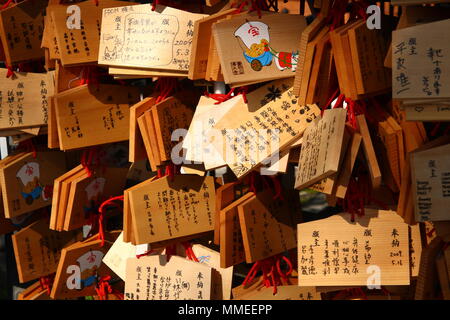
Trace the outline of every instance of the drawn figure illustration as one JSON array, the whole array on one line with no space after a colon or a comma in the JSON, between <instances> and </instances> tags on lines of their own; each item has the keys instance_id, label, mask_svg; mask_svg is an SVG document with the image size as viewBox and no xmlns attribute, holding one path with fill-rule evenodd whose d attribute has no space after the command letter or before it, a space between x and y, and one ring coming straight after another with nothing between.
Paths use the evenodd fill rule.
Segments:
<instances>
[{"instance_id":1,"label":"drawn figure illustration","mask_svg":"<svg viewBox=\"0 0 450 320\"><path fill-rule=\"evenodd\" d=\"M28 205L31 205L34 201L42 196L43 200L45 201L51 198L52 186L42 186L40 182L40 174L39 163L35 162L28 162L21 167L17 172L16 177L21 181L22 187L21 195L22 195Z\"/></svg>"},{"instance_id":2,"label":"drawn figure illustration","mask_svg":"<svg viewBox=\"0 0 450 320\"><path fill-rule=\"evenodd\" d=\"M81 278L81 282L82 288L88 287L94 284L97 276L97 271L101 264L104 254L103 252L97 250L91 251L84 254L79 258L77 260L80 268Z\"/></svg>"},{"instance_id":3,"label":"drawn figure illustration","mask_svg":"<svg viewBox=\"0 0 450 320\"><path fill-rule=\"evenodd\" d=\"M293 53L287 52L276 52L270 45L269 26L263 22L255 21L247 21L236 30L234 34L237 37L242 40L246 48L243 53L245 58L250 64L252 69L259 72L265 66L270 66L274 59L278 70L292 69L292 71L296 71L298 56L298 52Z\"/></svg>"},{"instance_id":4,"label":"drawn figure illustration","mask_svg":"<svg viewBox=\"0 0 450 320\"><path fill-rule=\"evenodd\" d=\"M106 183L106 179L102 177L99 177L94 179L89 183L85 189L85 190L87 197L87 202L84 206L84 211L86 215L86 219L88 217L88 213L92 211L96 212L97 208L96 203L100 202L100 198L103 193L105 184Z\"/></svg>"}]
</instances>

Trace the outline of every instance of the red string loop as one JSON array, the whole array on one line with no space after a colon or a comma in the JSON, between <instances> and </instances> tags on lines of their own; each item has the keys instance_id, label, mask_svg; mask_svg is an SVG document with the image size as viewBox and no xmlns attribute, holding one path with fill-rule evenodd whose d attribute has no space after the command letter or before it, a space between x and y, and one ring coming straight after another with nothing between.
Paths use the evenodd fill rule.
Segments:
<instances>
[{"instance_id":1,"label":"red string loop","mask_svg":"<svg viewBox=\"0 0 450 320\"><path fill-rule=\"evenodd\" d=\"M25 152L32 152L32 155L34 159L37 157L37 151L32 140L33 139L27 139L27 140L19 142L18 148L21 149L25 149Z\"/></svg>"},{"instance_id":2,"label":"red string loop","mask_svg":"<svg viewBox=\"0 0 450 320\"><path fill-rule=\"evenodd\" d=\"M109 283L110 279L111 281L111 276L107 275L100 278L95 289L96 292L98 297L99 297L99 300L108 300L108 294L111 294L113 291L111 286Z\"/></svg>"},{"instance_id":3,"label":"red string loop","mask_svg":"<svg viewBox=\"0 0 450 320\"><path fill-rule=\"evenodd\" d=\"M255 262L245 278L242 284L245 286L253 281L256 275L261 271L263 276L262 283L266 288L273 287L273 294L275 295L277 292L277 287L283 284L281 280L282 278L286 283L290 283L288 277L292 274L293 270L292 261L291 263L290 259L281 254L279 254L274 256L261 260ZM288 269L286 272L283 272L281 268L281 260L287 263Z\"/></svg>"},{"instance_id":4,"label":"red string loop","mask_svg":"<svg viewBox=\"0 0 450 320\"><path fill-rule=\"evenodd\" d=\"M54 279L55 275L56 274L51 274L53 275L43 276L39 278L40 287L42 290L46 290L48 295L50 295Z\"/></svg>"},{"instance_id":5,"label":"red string loop","mask_svg":"<svg viewBox=\"0 0 450 320\"><path fill-rule=\"evenodd\" d=\"M197 262L199 262L199 261L194 252L192 248L192 244L189 242L183 242L182 244L185 250L186 256L189 260Z\"/></svg>"},{"instance_id":6,"label":"red string loop","mask_svg":"<svg viewBox=\"0 0 450 320\"><path fill-rule=\"evenodd\" d=\"M113 206L117 207L121 206L116 203L113 202L116 201L124 201L124 196L122 195L120 196L112 197L105 201L101 204L98 210L99 214L98 219L98 227L99 225L98 237L101 241L101 247L105 246L104 245L105 240L104 233L104 228L103 223L105 211L107 206Z\"/></svg>"}]
</instances>

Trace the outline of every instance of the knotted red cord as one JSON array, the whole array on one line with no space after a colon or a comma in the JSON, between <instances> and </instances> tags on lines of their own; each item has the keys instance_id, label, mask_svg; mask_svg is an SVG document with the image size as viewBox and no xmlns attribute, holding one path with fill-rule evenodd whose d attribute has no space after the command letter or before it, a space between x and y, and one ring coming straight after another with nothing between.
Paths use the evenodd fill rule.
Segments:
<instances>
[{"instance_id":1,"label":"knotted red cord","mask_svg":"<svg viewBox=\"0 0 450 320\"><path fill-rule=\"evenodd\" d=\"M228 100L232 97L232 93L233 94L235 89L233 88L226 94L210 94L207 92L204 93L204 95L217 101L215 104L219 104Z\"/></svg>"},{"instance_id":2,"label":"knotted red cord","mask_svg":"<svg viewBox=\"0 0 450 320\"><path fill-rule=\"evenodd\" d=\"M111 280L111 276L107 275L102 277L101 277L96 286L95 290L100 301L101 300L109 300L108 297L109 294L113 294L118 298L121 300L125 300L123 294L119 292L112 287L109 282Z\"/></svg>"},{"instance_id":3,"label":"knotted red cord","mask_svg":"<svg viewBox=\"0 0 450 320\"><path fill-rule=\"evenodd\" d=\"M20 142L19 143L18 147L19 149L23 149L27 150L24 152L32 152L33 159L37 157L37 151L33 143L32 139L28 139Z\"/></svg>"},{"instance_id":4,"label":"knotted red cord","mask_svg":"<svg viewBox=\"0 0 450 320\"><path fill-rule=\"evenodd\" d=\"M112 197L101 204L98 211L99 213L98 221L99 229L98 234L98 238L101 239L101 247L103 247L105 242L104 231L103 222L105 211L106 206L110 206L112 205L116 207L117 207L121 206L116 203L113 202L116 201L124 201L124 196L122 195L120 196Z\"/></svg>"},{"instance_id":5,"label":"knotted red cord","mask_svg":"<svg viewBox=\"0 0 450 320\"><path fill-rule=\"evenodd\" d=\"M237 10L232 13L234 14L238 14L242 12L244 7L247 5L248 5L248 1L241 1L238 6L238 4L238 2L232 4L231 7L232 8L236 7L237 5Z\"/></svg>"},{"instance_id":6,"label":"knotted red cord","mask_svg":"<svg viewBox=\"0 0 450 320\"><path fill-rule=\"evenodd\" d=\"M186 256L189 260L197 262L199 262L199 261L194 252L192 248L192 244L189 242L183 242L182 244L185 250Z\"/></svg>"},{"instance_id":7,"label":"knotted red cord","mask_svg":"<svg viewBox=\"0 0 450 320\"><path fill-rule=\"evenodd\" d=\"M205 96L213 99L217 101L213 104L219 104L228 100L232 98L237 95L241 94L245 103L249 103L248 102L246 94L248 93L248 89L247 85L242 87L237 88L233 88L226 94L211 94L206 91L203 96ZM233 97L233 93L237 93L234 95Z\"/></svg>"},{"instance_id":8,"label":"knotted red cord","mask_svg":"<svg viewBox=\"0 0 450 320\"><path fill-rule=\"evenodd\" d=\"M429 232L428 231L426 235L429 237L431 237L435 231L435 228L432 228Z\"/></svg>"},{"instance_id":9,"label":"knotted red cord","mask_svg":"<svg viewBox=\"0 0 450 320\"><path fill-rule=\"evenodd\" d=\"M155 251L151 249L152 250L149 250L141 254L136 255L137 260L138 259L142 257L147 256L155 252Z\"/></svg>"},{"instance_id":10,"label":"knotted red cord","mask_svg":"<svg viewBox=\"0 0 450 320\"><path fill-rule=\"evenodd\" d=\"M108 294L111 294L113 291L111 286L109 283L110 279L111 281L111 276L108 275L106 276L101 277L97 284L95 288L96 293L99 298L99 300L108 300Z\"/></svg>"},{"instance_id":11,"label":"knotted red cord","mask_svg":"<svg viewBox=\"0 0 450 320\"><path fill-rule=\"evenodd\" d=\"M3 10L7 8L13 1L14 0L8 0L5 4L4 3L0 9L1 10Z\"/></svg>"},{"instance_id":12,"label":"knotted red cord","mask_svg":"<svg viewBox=\"0 0 450 320\"><path fill-rule=\"evenodd\" d=\"M156 104L166 99L176 88L178 84L178 82L176 78L166 77L159 77L157 81L155 86L155 90L160 92L156 100Z\"/></svg>"},{"instance_id":13,"label":"knotted red cord","mask_svg":"<svg viewBox=\"0 0 450 320\"><path fill-rule=\"evenodd\" d=\"M273 199L274 200L278 199L283 200L284 200L284 197L282 193L282 187L278 177L276 176L271 176L272 180L274 184L275 192Z\"/></svg>"},{"instance_id":14,"label":"knotted red cord","mask_svg":"<svg viewBox=\"0 0 450 320\"><path fill-rule=\"evenodd\" d=\"M54 274L46 276L39 277L40 287L42 290L46 290L48 295L50 295L54 279Z\"/></svg>"},{"instance_id":15,"label":"knotted red cord","mask_svg":"<svg viewBox=\"0 0 450 320\"><path fill-rule=\"evenodd\" d=\"M251 7L249 11L249 13L255 11L257 11L258 17L259 18L261 19L262 15L262 11L269 11L269 9L265 0L251 0Z\"/></svg>"},{"instance_id":16,"label":"knotted red cord","mask_svg":"<svg viewBox=\"0 0 450 320\"><path fill-rule=\"evenodd\" d=\"M345 13L347 8L348 2L348 0L343 0L339 1L335 1L329 11L328 15L326 19L326 23L329 24L331 23L330 30L331 31L343 25L345 21Z\"/></svg>"},{"instance_id":17,"label":"knotted red cord","mask_svg":"<svg viewBox=\"0 0 450 320\"><path fill-rule=\"evenodd\" d=\"M165 171L165 176L168 176L171 181L173 181L177 170L174 164L172 163L167 165L166 164Z\"/></svg>"},{"instance_id":18,"label":"knotted red cord","mask_svg":"<svg viewBox=\"0 0 450 320\"><path fill-rule=\"evenodd\" d=\"M385 210L388 210L388 206L383 202L372 197L372 187L371 183L370 178L367 172L363 172L358 168L356 168L354 176L351 177L349 183L345 197L343 200L339 200L338 203L342 205L345 212L351 213L351 221L354 222L355 220L355 215L364 216L365 213L364 206L373 203Z\"/></svg>"},{"instance_id":19,"label":"knotted red cord","mask_svg":"<svg viewBox=\"0 0 450 320\"><path fill-rule=\"evenodd\" d=\"M327 101L325 105L323 107L322 105L321 112L322 117L324 112L327 109L338 95L339 93L339 89L340 88L336 89Z\"/></svg>"},{"instance_id":20,"label":"knotted red cord","mask_svg":"<svg viewBox=\"0 0 450 320\"><path fill-rule=\"evenodd\" d=\"M153 0L152 5L152 9L150 10L154 11L156 10L156 6L160 3L160 0Z\"/></svg>"},{"instance_id":21,"label":"knotted red cord","mask_svg":"<svg viewBox=\"0 0 450 320\"><path fill-rule=\"evenodd\" d=\"M273 287L273 294L275 295L277 292L277 286L284 284L280 280L283 279L287 285L289 282L288 278L291 274L293 270L292 262L286 257L280 254L261 260L255 262L242 283L244 287L252 282L260 270L262 273L263 278L262 282L266 288ZM283 273L281 269L281 261L285 261L288 267L287 272Z\"/></svg>"},{"instance_id":22,"label":"knotted red cord","mask_svg":"<svg viewBox=\"0 0 450 320\"><path fill-rule=\"evenodd\" d=\"M85 85L83 84L92 85L96 85L98 88L100 84L100 78L106 73L99 71L102 69L100 69L95 66L84 66L81 71L81 74L80 85Z\"/></svg>"}]
</instances>

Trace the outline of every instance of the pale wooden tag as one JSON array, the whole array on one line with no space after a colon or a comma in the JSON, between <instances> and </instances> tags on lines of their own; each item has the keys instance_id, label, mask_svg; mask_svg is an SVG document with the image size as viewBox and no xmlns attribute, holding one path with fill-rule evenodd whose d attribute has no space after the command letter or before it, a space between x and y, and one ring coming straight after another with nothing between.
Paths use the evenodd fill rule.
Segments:
<instances>
[{"instance_id":1,"label":"pale wooden tag","mask_svg":"<svg viewBox=\"0 0 450 320\"><path fill-rule=\"evenodd\" d=\"M124 281L125 281L126 277L126 266L128 258L136 258L137 252L137 246L130 243L124 242L123 237L124 232L121 233L103 258L103 263L107 265L110 269Z\"/></svg>"},{"instance_id":2,"label":"pale wooden tag","mask_svg":"<svg viewBox=\"0 0 450 320\"><path fill-rule=\"evenodd\" d=\"M238 206L255 196L251 191L240 198L234 201L223 209L221 209L219 214L220 230L219 237L221 265L224 268L239 264L245 261L245 254L239 218Z\"/></svg>"},{"instance_id":3,"label":"pale wooden tag","mask_svg":"<svg viewBox=\"0 0 450 320\"><path fill-rule=\"evenodd\" d=\"M411 105L413 106L408 106L404 105L406 116L406 121L450 121L450 105L446 104L433 104L431 105L417 106Z\"/></svg>"},{"instance_id":4,"label":"pale wooden tag","mask_svg":"<svg viewBox=\"0 0 450 320\"><path fill-rule=\"evenodd\" d=\"M293 78L274 81L259 88L246 95L248 101L247 106L237 105L229 110L207 135L213 145L221 155L235 175L239 178L249 173L251 169L262 164L267 164L275 158L272 157L298 139L307 127L320 113L320 109L315 105L298 106L298 101L294 96L292 90Z\"/></svg>"},{"instance_id":5,"label":"pale wooden tag","mask_svg":"<svg viewBox=\"0 0 450 320\"><path fill-rule=\"evenodd\" d=\"M127 261L125 285L125 300L210 300L211 296L212 268L200 263L190 261L182 257L172 256L167 262L167 256L147 256L139 259L130 257Z\"/></svg>"},{"instance_id":6,"label":"pale wooden tag","mask_svg":"<svg viewBox=\"0 0 450 320\"><path fill-rule=\"evenodd\" d=\"M322 119L317 119L311 125L306 128L303 138L302 149L300 154L299 169L295 184L295 189L302 189L308 187L316 182L337 172L339 168L339 163L341 158L343 145L345 124L347 112L342 108L326 110L325 111Z\"/></svg>"},{"instance_id":7,"label":"pale wooden tag","mask_svg":"<svg viewBox=\"0 0 450 320\"><path fill-rule=\"evenodd\" d=\"M445 65L449 62L447 53L450 52L450 44L448 40L448 35L441 31L450 28L450 19L438 21L393 31L392 50L392 87L393 98L400 99L415 99L446 98L450 97L450 74L442 72Z\"/></svg>"},{"instance_id":8,"label":"pale wooden tag","mask_svg":"<svg viewBox=\"0 0 450 320\"><path fill-rule=\"evenodd\" d=\"M212 268L212 277L211 300L230 300L231 296L231 292L233 275L233 267L222 268L220 265L220 253L209 248L199 244L194 244L192 247L193 251L199 262L208 266Z\"/></svg>"},{"instance_id":9,"label":"pale wooden tag","mask_svg":"<svg viewBox=\"0 0 450 320\"><path fill-rule=\"evenodd\" d=\"M0 103L0 129L47 125L48 119L48 114L49 98L54 94L54 76L53 72L45 73L16 73L14 77L10 78L6 78L7 69L0 69L0 85L2 89Z\"/></svg>"},{"instance_id":10,"label":"pale wooden tag","mask_svg":"<svg viewBox=\"0 0 450 320\"><path fill-rule=\"evenodd\" d=\"M188 71L192 40L194 33L194 22L206 16L192 13L168 7L157 5L154 12L151 4L141 4L143 5L128 6L121 8L111 8L103 10L102 23L99 52L99 65L105 65L158 69L162 70Z\"/></svg>"},{"instance_id":11,"label":"pale wooden tag","mask_svg":"<svg viewBox=\"0 0 450 320\"><path fill-rule=\"evenodd\" d=\"M44 10L49 0L27 0L5 9L0 12L0 35L4 52L6 57L6 63L10 66L19 62L23 62L29 60L36 60L44 57L44 51L41 47L41 40L43 35L44 23Z\"/></svg>"},{"instance_id":12,"label":"pale wooden tag","mask_svg":"<svg viewBox=\"0 0 450 320\"><path fill-rule=\"evenodd\" d=\"M351 53L354 69L356 88L359 95L371 94L391 89L391 79L390 70L384 67L383 60L386 54L388 45L382 33L382 30L370 30L367 26L366 22L362 21L361 23L348 30Z\"/></svg>"},{"instance_id":13,"label":"pale wooden tag","mask_svg":"<svg viewBox=\"0 0 450 320\"><path fill-rule=\"evenodd\" d=\"M136 87L129 87L114 85L101 84L98 86L93 86L83 85L60 93L55 96L56 112L60 149L67 150L96 145L127 140L129 139L129 106L139 101L139 89Z\"/></svg>"},{"instance_id":14,"label":"pale wooden tag","mask_svg":"<svg viewBox=\"0 0 450 320\"><path fill-rule=\"evenodd\" d=\"M194 36L193 36L188 76L190 80L205 79L207 72L207 66L209 62L208 55L211 46L214 45L214 41L211 28L214 23L232 13L236 11L235 9L227 9L229 10L222 11L208 17L195 21L194 28Z\"/></svg>"},{"instance_id":15,"label":"pale wooden tag","mask_svg":"<svg viewBox=\"0 0 450 320\"><path fill-rule=\"evenodd\" d=\"M146 151L142 135L140 133L138 130L138 126L137 119L146 111L150 109L152 105L156 104L156 99L152 97L148 97L137 103L130 108L130 124L129 128L130 132L129 145L129 162L135 162L144 159L146 155Z\"/></svg>"},{"instance_id":16,"label":"pale wooden tag","mask_svg":"<svg viewBox=\"0 0 450 320\"><path fill-rule=\"evenodd\" d=\"M420 228L420 224L414 224L416 225L409 226L410 234L410 259L411 273L411 277L417 277L419 273L419 269L422 250L422 242Z\"/></svg>"},{"instance_id":17,"label":"pale wooden tag","mask_svg":"<svg viewBox=\"0 0 450 320\"><path fill-rule=\"evenodd\" d=\"M450 220L450 215L448 209L450 202L450 174L449 170L450 160L450 144L445 145L421 151L411 152L412 191L415 207L415 216L418 221L435 221Z\"/></svg>"},{"instance_id":18,"label":"pale wooden tag","mask_svg":"<svg viewBox=\"0 0 450 320\"><path fill-rule=\"evenodd\" d=\"M362 137L362 142L364 154L369 168L372 186L374 188L380 187L381 181L381 172L378 163L377 157L375 153L367 123L364 115L358 115L356 117L359 131Z\"/></svg>"},{"instance_id":19,"label":"pale wooden tag","mask_svg":"<svg viewBox=\"0 0 450 320\"><path fill-rule=\"evenodd\" d=\"M196 109L187 133L183 140L183 146L186 150L186 154L185 157L186 161L197 163L199 162L204 163L205 170L211 170L226 165L226 163L218 151L212 146L208 142L206 133L228 113L231 108L235 108L236 105L244 106L245 104L241 94L231 99L217 105L215 105L216 100L202 96Z\"/></svg>"},{"instance_id":20,"label":"pale wooden tag","mask_svg":"<svg viewBox=\"0 0 450 320\"><path fill-rule=\"evenodd\" d=\"M141 183L138 188L134 188L129 190L130 207L136 240L136 244L151 243L197 234L213 230L214 226L215 191L213 177L202 177L195 175L175 175L173 179L165 177L152 181Z\"/></svg>"},{"instance_id":21,"label":"pale wooden tag","mask_svg":"<svg viewBox=\"0 0 450 320\"><path fill-rule=\"evenodd\" d=\"M230 19L217 22L212 27L215 42L220 59L220 63L224 77L226 83L247 82L256 80L260 82L287 77L293 77L298 64L298 45L302 32L306 27L306 21L303 16L264 12L260 19L256 12L234 16Z\"/></svg>"},{"instance_id":22,"label":"pale wooden tag","mask_svg":"<svg viewBox=\"0 0 450 320\"><path fill-rule=\"evenodd\" d=\"M180 129L187 129L191 121L193 115L193 111L187 107L178 99L174 97L170 97L159 103L154 105L151 110L152 112L154 127L159 150L160 161L167 161L172 159L172 149L176 146L177 142L172 140L172 136L175 130Z\"/></svg>"},{"instance_id":23,"label":"pale wooden tag","mask_svg":"<svg viewBox=\"0 0 450 320\"><path fill-rule=\"evenodd\" d=\"M52 190L54 179L66 171L66 162L64 153L60 152L37 152L35 159L33 153L29 153L3 167L0 172L0 180L4 206L5 210L5 217L10 218L50 205L52 196L51 190Z\"/></svg>"},{"instance_id":24,"label":"pale wooden tag","mask_svg":"<svg viewBox=\"0 0 450 320\"><path fill-rule=\"evenodd\" d=\"M88 1L77 3L80 15L80 28L68 29L68 23L72 22L74 12L68 9L68 5L53 5L48 7L47 12L51 17L51 20L54 26L54 31L59 53L59 58L63 66L93 63L97 62L99 51L100 29L102 21L102 10L106 8L126 6L130 5L130 2L110 0L102 0L97 3Z\"/></svg>"},{"instance_id":25,"label":"pale wooden tag","mask_svg":"<svg viewBox=\"0 0 450 320\"><path fill-rule=\"evenodd\" d=\"M61 255L55 277L50 296L54 299L59 299L80 297L92 295L96 294L95 288L97 275L99 277L110 275L113 276L112 271L101 261L112 244L107 240L102 248L101 244L101 240L95 240L98 236L96 235L85 241L75 243L61 250ZM68 270L68 266L76 266L80 268L81 284L81 288L77 289L74 287L69 288L68 285L75 285L76 278L73 270Z\"/></svg>"},{"instance_id":26,"label":"pale wooden tag","mask_svg":"<svg viewBox=\"0 0 450 320\"><path fill-rule=\"evenodd\" d=\"M273 288L268 288L264 286L261 286L251 292L243 295L235 300L321 300L321 294L317 292L315 287L300 287L296 285L285 285L283 286L277 286L277 293L273 295Z\"/></svg>"},{"instance_id":27,"label":"pale wooden tag","mask_svg":"<svg viewBox=\"0 0 450 320\"><path fill-rule=\"evenodd\" d=\"M249 263L264 259L286 251L295 248L297 244L295 228L296 219L295 215L297 214L287 202L279 199L273 200L273 194L268 190L253 197L238 205L239 218L245 252L246 262Z\"/></svg>"},{"instance_id":28,"label":"pale wooden tag","mask_svg":"<svg viewBox=\"0 0 450 320\"><path fill-rule=\"evenodd\" d=\"M408 225L401 221L400 217L394 213L380 211L377 216L366 212L365 216L358 218L356 222L352 223L350 214L344 213L336 215L323 219L298 225L298 252L299 274L299 286L376 285L410 285Z\"/></svg>"},{"instance_id":29,"label":"pale wooden tag","mask_svg":"<svg viewBox=\"0 0 450 320\"><path fill-rule=\"evenodd\" d=\"M128 172L128 168L124 168L100 167L93 173L91 177L80 177L72 181L68 195L67 202L66 217L65 215L63 230L68 231L82 227L90 216L87 215L89 211L95 210L95 205L98 205L109 198L115 196L121 195L126 183L126 176Z\"/></svg>"},{"instance_id":30,"label":"pale wooden tag","mask_svg":"<svg viewBox=\"0 0 450 320\"><path fill-rule=\"evenodd\" d=\"M12 235L13 244L19 280L22 283L48 275L55 272L57 268L62 248L63 248L77 241L81 240L81 233L78 231L67 232L61 233L48 229L48 220L42 219L35 222L29 226L24 228Z\"/></svg>"}]
</instances>

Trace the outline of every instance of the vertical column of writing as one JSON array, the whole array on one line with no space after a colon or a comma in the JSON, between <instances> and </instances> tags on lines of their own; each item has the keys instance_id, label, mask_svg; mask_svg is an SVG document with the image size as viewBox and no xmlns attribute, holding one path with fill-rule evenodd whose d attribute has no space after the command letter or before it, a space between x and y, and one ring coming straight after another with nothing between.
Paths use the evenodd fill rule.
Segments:
<instances>
[{"instance_id":1,"label":"vertical column of writing","mask_svg":"<svg viewBox=\"0 0 450 320\"><path fill-rule=\"evenodd\" d=\"M343 244L342 252L343 258L342 263L343 261L343 266L342 271L344 275L346 275L344 274L350 275L350 271L349 267L350 261L350 241L348 240L342 242Z\"/></svg>"},{"instance_id":2,"label":"vertical column of writing","mask_svg":"<svg viewBox=\"0 0 450 320\"><path fill-rule=\"evenodd\" d=\"M23 118L24 114L23 110L24 92L24 84L23 82L19 82L17 85L16 96L17 98L16 113L18 120L18 126L23 125Z\"/></svg>"},{"instance_id":3,"label":"vertical column of writing","mask_svg":"<svg viewBox=\"0 0 450 320\"><path fill-rule=\"evenodd\" d=\"M150 229L150 235L155 235L153 221L152 217L150 201L149 196L148 194L144 194L143 199L145 203L145 208L147 217L148 225Z\"/></svg>"},{"instance_id":4,"label":"vertical column of writing","mask_svg":"<svg viewBox=\"0 0 450 320\"><path fill-rule=\"evenodd\" d=\"M399 249L400 245L399 236L398 230L395 228L393 228L391 234L391 247L390 254L391 262L392 266L402 266L403 262L402 258L403 254L401 250Z\"/></svg>"},{"instance_id":5,"label":"vertical column of writing","mask_svg":"<svg viewBox=\"0 0 450 320\"><path fill-rule=\"evenodd\" d=\"M150 296L151 280L151 268L152 267L148 266L146 268L146 283L145 300L150 300Z\"/></svg>"},{"instance_id":6,"label":"vertical column of writing","mask_svg":"<svg viewBox=\"0 0 450 320\"><path fill-rule=\"evenodd\" d=\"M355 237L353 237L352 246L352 268L351 273L355 275L359 274L359 256L358 239Z\"/></svg>"},{"instance_id":7,"label":"vertical column of writing","mask_svg":"<svg viewBox=\"0 0 450 320\"><path fill-rule=\"evenodd\" d=\"M153 268L153 273L151 281L151 300L156 300L157 290L157 285L159 277L158 272L157 266Z\"/></svg>"},{"instance_id":8,"label":"vertical column of writing","mask_svg":"<svg viewBox=\"0 0 450 320\"><path fill-rule=\"evenodd\" d=\"M334 272L334 274L338 274L340 269L340 244L338 240L334 240L332 243L332 264Z\"/></svg>"},{"instance_id":9,"label":"vertical column of writing","mask_svg":"<svg viewBox=\"0 0 450 320\"><path fill-rule=\"evenodd\" d=\"M200 271L197 276L197 284L196 286L198 290L197 295L197 299L199 300L203 300L203 288L204 284L203 281L204 277L202 273Z\"/></svg>"},{"instance_id":10,"label":"vertical column of writing","mask_svg":"<svg viewBox=\"0 0 450 320\"><path fill-rule=\"evenodd\" d=\"M136 284L136 293L135 300L140 300L141 294L140 296L141 290L141 289L140 285L142 280L141 275L142 277L142 270L141 266L137 266L136 269L136 280L135 278Z\"/></svg>"},{"instance_id":11,"label":"vertical column of writing","mask_svg":"<svg viewBox=\"0 0 450 320\"><path fill-rule=\"evenodd\" d=\"M363 236L364 238L364 257L365 265L370 265L371 260L372 256L371 252L372 248L370 242L371 237L372 239L372 229L365 229L364 232Z\"/></svg>"}]
</instances>

